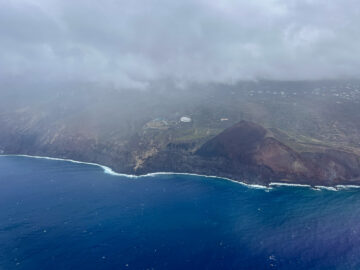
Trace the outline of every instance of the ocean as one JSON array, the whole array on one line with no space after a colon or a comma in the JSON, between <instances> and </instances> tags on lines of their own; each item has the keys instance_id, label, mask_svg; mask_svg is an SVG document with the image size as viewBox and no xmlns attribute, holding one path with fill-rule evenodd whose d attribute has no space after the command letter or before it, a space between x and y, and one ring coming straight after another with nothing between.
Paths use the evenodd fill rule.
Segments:
<instances>
[{"instance_id":1,"label":"ocean","mask_svg":"<svg viewBox=\"0 0 360 270\"><path fill-rule=\"evenodd\" d=\"M43 159L19 156L0 156L0 269L192 269L341 269L360 269L360 188L341 188L337 191L319 188L284 186L274 186L270 188L252 187L222 179L191 175L171 174L155 174L136 178L112 173L107 167L60 160Z\"/></svg>"}]
</instances>

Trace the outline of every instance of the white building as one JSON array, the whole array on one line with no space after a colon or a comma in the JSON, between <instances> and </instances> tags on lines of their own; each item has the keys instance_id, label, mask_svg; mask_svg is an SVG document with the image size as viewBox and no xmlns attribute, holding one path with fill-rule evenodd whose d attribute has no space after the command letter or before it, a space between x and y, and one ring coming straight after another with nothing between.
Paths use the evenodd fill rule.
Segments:
<instances>
[{"instance_id":1,"label":"white building","mask_svg":"<svg viewBox=\"0 0 360 270\"><path fill-rule=\"evenodd\" d=\"M192 121L193 120L189 117L184 116L180 118L180 121L186 123L188 123Z\"/></svg>"}]
</instances>

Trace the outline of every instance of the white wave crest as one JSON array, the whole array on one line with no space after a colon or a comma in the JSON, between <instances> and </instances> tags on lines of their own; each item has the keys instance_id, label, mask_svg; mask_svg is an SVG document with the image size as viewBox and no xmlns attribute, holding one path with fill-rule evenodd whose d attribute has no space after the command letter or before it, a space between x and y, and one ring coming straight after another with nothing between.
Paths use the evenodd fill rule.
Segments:
<instances>
[{"instance_id":1,"label":"white wave crest","mask_svg":"<svg viewBox=\"0 0 360 270\"><path fill-rule=\"evenodd\" d=\"M97 166L103 169L104 173L115 176L120 176L129 178L133 178L154 177L160 175L184 175L200 177L226 180L238 184L245 186L249 188L258 189L262 189L268 191L275 187L287 186L288 187L304 187L319 191L323 190L336 191L347 189L360 188L360 186L356 185L347 185L325 186L318 186L320 185L313 186L306 184L287 183L281 182L271 182L268 186L264 185L256 184L249 184L244 181L239 181L224 177L205 175L190 173L166 172L162 172L150 173L142 175L137 175L118 173L113 170L107 166L92 162L86 162L70 159L41 156L30 155L22 154L5 154L0 156L15 156L32 158L52 160L63 161L80 164L85 164L90 165Z\"/></svg>"}]
</instances>

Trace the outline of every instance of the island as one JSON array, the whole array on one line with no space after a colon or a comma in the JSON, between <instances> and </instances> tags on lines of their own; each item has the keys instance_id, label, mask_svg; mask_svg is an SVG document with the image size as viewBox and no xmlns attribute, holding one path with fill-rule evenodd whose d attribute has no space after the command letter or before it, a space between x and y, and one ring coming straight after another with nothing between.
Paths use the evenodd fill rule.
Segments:
<instances>
[{"instance_id":1,"label":"island","mask_svg":"<svg viewBox=\"0 0 360 270\"><path fill-rule=\"evenodd\" d=\"M170 82L155 83L146 90L123 89L87 84L65 84L55 91L50 85L34 86L28 95L24 95L24 88L18 85L2 86L2 98L0 102L0 154L22 154L70 159L101 164L111 167L115 172L138 175L160 172L190 173L221 177L252 184L268 185L273 182L329 186L360 184L360 81L245 81L233 85L211 84L196 84L180 88Z\"/></svg>"}]
</instances>

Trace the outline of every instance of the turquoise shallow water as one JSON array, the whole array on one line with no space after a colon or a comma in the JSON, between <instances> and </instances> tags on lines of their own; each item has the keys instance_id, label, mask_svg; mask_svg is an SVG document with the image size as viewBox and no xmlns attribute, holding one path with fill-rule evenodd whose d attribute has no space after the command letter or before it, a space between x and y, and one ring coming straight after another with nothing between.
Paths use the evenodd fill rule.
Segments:
<instances>
[{"instance_id":1,"label":"turquoise shallow water","mask_svg":"<svg viewBox=\"0 0 360 270\"><path fill-rule=\"evenodd\" d=\"M0 269L295 269L360 269L360 189L345 189L340 191L316 190L304 187L274 187L270 189L257 189L224 180L185 175L159 175L136 178L106 174L100 166L26 157L4 156L0 158Z\"/></svg>"}]
</instances>

